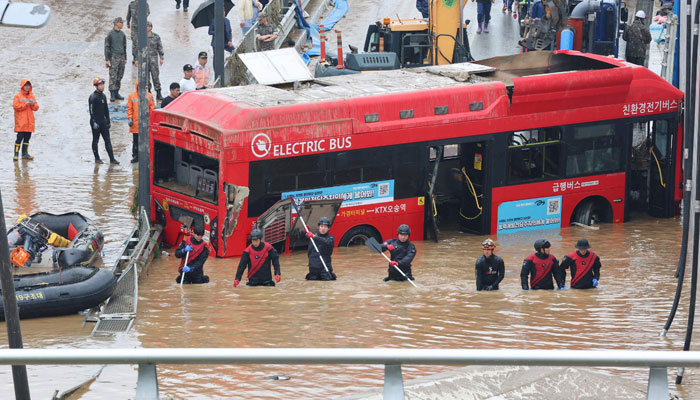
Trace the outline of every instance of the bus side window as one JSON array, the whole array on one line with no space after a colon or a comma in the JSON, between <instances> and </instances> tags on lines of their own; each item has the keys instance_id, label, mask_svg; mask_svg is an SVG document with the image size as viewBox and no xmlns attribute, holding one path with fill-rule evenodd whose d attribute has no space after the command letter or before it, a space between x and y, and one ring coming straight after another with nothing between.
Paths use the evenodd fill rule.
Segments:
<instances>
[{"instance_id":1,"label":"bus side window","mask_svg":"<svg viewBox=\"0 0 700 400\"><path fill-rule=\"evenodd\" d=\"M607 172L621 169L622 155L621 139L616 130L616 125L612 123L580 126L573 126L565 139L567 146L566 176L574 176L584 174Z\"/></svg>"},{"instance_id":2,"label":"bus side window","mask_svg":"<svg viewBox=\"0 0 700 400\"><path fill-rule=\"evenodd\" d=\"M536 180L553 179L560 177L561 136L562 130L560 126L533 130L512 132L509 137L508 160L508 179L510 183Z\"/></svg>"}]
</instances>

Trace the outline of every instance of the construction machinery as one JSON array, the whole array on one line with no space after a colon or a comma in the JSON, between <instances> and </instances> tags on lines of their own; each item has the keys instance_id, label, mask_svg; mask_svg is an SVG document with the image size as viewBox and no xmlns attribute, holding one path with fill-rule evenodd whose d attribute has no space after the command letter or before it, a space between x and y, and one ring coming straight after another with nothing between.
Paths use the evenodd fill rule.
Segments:
<instances>
[{"instance_id":1,"label":"construction machinery","mask_svg":"<svg viewBox=\"0 0 700 400\"><path fill-rule=\"evenodd\" d=\"M345 63L340 65L341 71L331 67L339 66L338 60L331 57L321 61L316 70L316 76L355 73L366 71L405 68L433 65L441 65L461 62L472 61L466 29L470 21L463 19L463 9L467 0L429 0L429 19L395 19L385 18L368 27L362 54L351 46L351 53L342 55Z\"/></svg>"},{"instance_id":2,"label":"construction machinery","mask_svg":"<svg viewBox=\"0 0 700 400\"><path fill-rule=\"evenodd\" d=\"M603 55L611 55L618 56L619 38L626 22L628 17L628 10L625 3L620 0L589 0L585 1L575 0L536 0L521 3L521 39L519 43L526 51L539 50L553 50L558 49L575 50Z\"/></svg>"}]
</instances>

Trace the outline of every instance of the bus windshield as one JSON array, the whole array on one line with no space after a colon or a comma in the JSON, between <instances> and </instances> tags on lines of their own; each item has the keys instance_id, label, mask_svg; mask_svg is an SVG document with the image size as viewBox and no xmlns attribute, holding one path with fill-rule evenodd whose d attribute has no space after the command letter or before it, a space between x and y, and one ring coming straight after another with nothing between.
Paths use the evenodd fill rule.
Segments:
<instances>
[{"instance_id":1,"label":"bus windshield","mask_svg":"<svg viewBox=\"0 0 700 400\"><path fill-rule=\"evenodd\" d=\"M182 194L215 204L217 203L219 161L215 159L159 141L154 141L154 162L153 179L154 185Z\"/></svg>"}]
</instances>

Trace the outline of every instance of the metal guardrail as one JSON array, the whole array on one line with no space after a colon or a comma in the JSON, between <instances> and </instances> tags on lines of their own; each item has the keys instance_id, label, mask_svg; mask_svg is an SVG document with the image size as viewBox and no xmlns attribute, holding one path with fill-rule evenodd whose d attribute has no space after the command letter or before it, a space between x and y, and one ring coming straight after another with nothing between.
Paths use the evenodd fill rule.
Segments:
<instances>
[{"instance_id":1,"label":"metal guardrail","mask_svg":"<svg viewBox=\"0 0 700 400\"><path fill-rule=\"evenodd\" d=\"M98 334L109 334L121 332L128 332L132 325L137 312L138 290L138 277L144 262L143 257L149 243L151 232L147 214L142 208L137 222L121 248L112 270L120 275L114 292L106 302L101 312L97 317L97 322L90 336Z\"/></svg>"},{"instance_id":2,"label":"metal guardrail","mask_svg":"<svg viewBox=\"0 0 700 400\"><path fill-rule=\"evenodd\" d=\"M296 3L292 3L285 14L281 17L278 35L278 37L275 42L275 49L278 49L289 34L295 27L297 22L295 13L296 7ZM247 33L243 37L241 41L236 46L237 48L243 45L247 52L252 52L257 51L255 36L255 32L257 25L257 20ZM301 0L302 9L306 7L311 0ZM283 1L281 0L272 0L279 5L279 9L281 10ZM269 3L267 7L271 7Z\"/></svg>"},{"instance_id":3,"label":"metal guardrail","mask_svg":"<svg viewBox=\"0 0 700 400\"><path fill-rule=\"evenodd\" d=\"M332 364L377 364L385 366L384 389L384 399L404 399L404 393L401 369L402 364L421 365L557 366L590 367L642 367L649 368L647 399L668 399L669 394L667 376L667 367L700 367L700 351L637 351L615 350L584 351L572 350L510 350L506 349L488 350L434 349L298 348L139 348L135 349L0 349L0 365L28 365L139 364L136 399L158 399L157 364L302 364L309 365Z\"/></svg>"}]
</instances>

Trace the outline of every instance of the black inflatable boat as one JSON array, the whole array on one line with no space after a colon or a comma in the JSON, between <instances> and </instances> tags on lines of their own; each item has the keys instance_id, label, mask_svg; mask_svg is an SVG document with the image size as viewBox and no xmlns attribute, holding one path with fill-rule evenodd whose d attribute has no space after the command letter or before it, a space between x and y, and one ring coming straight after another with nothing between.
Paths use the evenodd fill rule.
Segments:
<instances>
[{"instance_id":1,"label":"black inflatable boat","mask_svg":"<svg viewBox=\"0 0 700 400\"><path fill-rule=\"evenodd\" d=\"M14 282L20 318L30 318L72 314L96 306L107 299L113 292L117 282L117 277L111 271L91 266L75 266L47 272L21 275L14 276ZM2 303L0 301L0 320L4 320L4 312Z\"/></svg>"}]
</instances>

